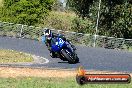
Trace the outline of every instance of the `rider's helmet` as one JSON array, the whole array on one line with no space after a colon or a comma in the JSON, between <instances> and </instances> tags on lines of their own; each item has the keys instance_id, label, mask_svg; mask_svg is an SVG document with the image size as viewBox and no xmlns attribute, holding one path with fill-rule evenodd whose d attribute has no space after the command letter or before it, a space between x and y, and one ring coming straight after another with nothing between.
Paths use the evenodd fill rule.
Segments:
<instances>
[{"instance_id":1,"label":"rider's helmet","mask_svg":"<svg viewBox=\"0 0 132 88\"><path fill-rule=\"evenodd\" d=\"M50 29L48 28L44 28L45 31L44 32L45 37L49 40L52 38L52 33Z\"/></svg>"}]
</instances>

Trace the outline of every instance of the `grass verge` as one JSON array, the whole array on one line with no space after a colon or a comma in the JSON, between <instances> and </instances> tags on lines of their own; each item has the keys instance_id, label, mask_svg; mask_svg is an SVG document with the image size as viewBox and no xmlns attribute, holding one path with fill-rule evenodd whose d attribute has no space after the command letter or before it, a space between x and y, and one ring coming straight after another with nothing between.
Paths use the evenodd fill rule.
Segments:
<instances>
[{"instance_id":1,"label":"grass verge","mask_svg":"<svg viewBox=\"0 0 132 88\"><path fill-rule=\"evenodd\" d=\"M61 70L44 69L40 69L24 68L18 68L4 67L0 67L0 88L132 88L132 83L128 84L88 84L81 86L76 83L75 77L77 73L77 71ZM100 71L88 71L89 74L118 74L119 72ZM130 75L132 76L131 72Z\"/></svg>"},{"instance_id":2,"label":"grass verge","mask_svg":"<svg viewBox=\"0 0 132 88\"><path fill-rule=\"evenodd\" d=\"M11 50L0 50L0 63L10 63L23 62L32 62L33 60L33 58L31 56L24 53Z\"/></svg>"},{"instance_id":3,"label":"grass verge","mask_svg":"<svg viewBox=\"0 0 132 88\"><path fill-rule=\"evenodd\" d=\"M18 77L16 78L0 78L0 88L63 88L61 87L66 88L132 88L132 83L128 84L89 84L81 86L77 84L75 78L71 77L73 78L47 78L31 77Z\"/></svg>"}]
</instances>

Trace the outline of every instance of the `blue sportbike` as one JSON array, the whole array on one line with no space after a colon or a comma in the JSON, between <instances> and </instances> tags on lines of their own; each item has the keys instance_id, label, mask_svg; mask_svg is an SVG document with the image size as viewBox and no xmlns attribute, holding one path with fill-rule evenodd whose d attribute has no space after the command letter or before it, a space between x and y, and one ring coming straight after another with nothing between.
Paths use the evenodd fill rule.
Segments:
<instances>
[{"instance_id":1,"label":"blue sportbike","mask_svg":"<svg viewBox=\"0 0 132 88\"><path fill-rule=\"evenodd\" d=\"M54 45L53 43L51 46L51 50L57 54L61 60L66 61L68 61L68 63L74 63L72 64L77 63L79 62L79 59L75 51L76 51L71 45L69 42L63 40L62 38L58 37L56 38L55 39Z\"/></svg>"}]
</instances>

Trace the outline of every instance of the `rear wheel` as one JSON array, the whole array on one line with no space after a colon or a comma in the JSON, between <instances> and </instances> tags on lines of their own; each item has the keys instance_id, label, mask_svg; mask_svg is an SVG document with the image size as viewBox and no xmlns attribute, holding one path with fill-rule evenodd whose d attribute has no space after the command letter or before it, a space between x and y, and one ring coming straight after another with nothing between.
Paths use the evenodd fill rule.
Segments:
<instances>
[{"instance_id":1,"label":"rear wheel","mask_svg":"<svg viewBox=\"0 0 132 88\"><path fill-rule=\"evenodd\" d=\"M68 50L66 49L62 50L61 52L68 61L69 63L73 64L78 62L79 60L80 59L76 60L76 57L75 59L73 55L72 57L69 53L68 55Z\"/></svg>"}]
</instances>

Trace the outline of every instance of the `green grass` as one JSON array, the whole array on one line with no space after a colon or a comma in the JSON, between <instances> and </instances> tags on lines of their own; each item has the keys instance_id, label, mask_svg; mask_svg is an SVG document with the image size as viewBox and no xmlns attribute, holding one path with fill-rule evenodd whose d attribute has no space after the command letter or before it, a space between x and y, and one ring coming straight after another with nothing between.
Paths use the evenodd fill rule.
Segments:
<instances>
[{"instance_id":1,"label":"green grass","mask_svg":"<svg viewBox=\"0 0 132 88\"><path fill-rule=\"evenodd\" d=\"M44 78L28 77L20 77L16 78L0 78L0 88L132 88L132 83L128 84L89 84L81 86L77 84L74 78L65 79L59 78Z\"/></svg>"},{"instance_id":2,"label":"green grass","mask_svg":"<svg viewBox=\"0 0 132 88\"><path fill-rule=\"evenodd\" d=\"M10 50L0 50L0 63L9 63L22 62L29 62L33 61L33 58L31 56L24 53L19 52Z\"/></svg>"}]
</instances>

